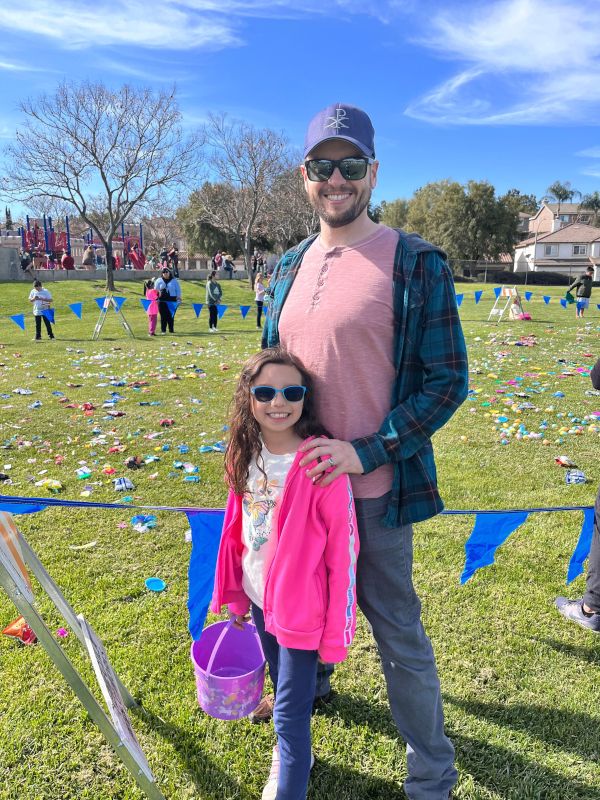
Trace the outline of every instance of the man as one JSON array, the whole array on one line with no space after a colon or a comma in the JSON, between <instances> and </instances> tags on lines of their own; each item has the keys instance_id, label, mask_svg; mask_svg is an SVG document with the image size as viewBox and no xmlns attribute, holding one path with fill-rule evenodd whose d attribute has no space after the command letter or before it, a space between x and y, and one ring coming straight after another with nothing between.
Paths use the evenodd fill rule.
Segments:
<instances>
[{"instance_id":1,"label":"man","mask_svg":"<svg viewBox=\"0 0 600 800\"><path fill-rule=\"evenodd\" d=\"M452 415L467 395L467 358L451 274L442 251L418 237L372 223L366 212L378 172L371 119L361 109L338 103L319 112L308 125L301 170L308 198L321 220L320 232L286 253L275 268L270 290L272 300L263 335L263 347L280 343L300 358L314 376L319 418L335 439L316 439L306 446L302 467L317 457L322 461L306 474L324 487L340 474L350 473L355 496L361 549L358 562L357 595L360 607L370 623L381 656L393 718L407 745L408 775L404 787L409 800L446 800L457 777L453 746L444 733L440 688L432 648L420 621L420 603L412 584L412 523L432 517L444 507L437 489L431 437Z\"/></svg>"},{"instance_id":2,"label":"man","mask_svg":"<svg viewBox=\"0 0 600 800\"><path fill-rule=\"evenodd\" d=\"M170 333L174 333L174 314L169 306L170 303L177 303L181 302L181 290L178 280L172 276L171 270L167 267L163 267L160 278L155 281L154 287L159 293L159 311L161 327L161 331L163 334L167 332L167 328Z\"/></svg>"},{"instance_id":3,"label":"man","mask_svg":"<svg viewBox=\"0 0 600 800\"><path fill-rule=\"evenodd\" d=\"M566 618L596 633L600 633L600 488L599 486L594 509L594 522L591 546L588 563L588 573L586 579L586 592L583 597L575 600L569 600L564 597L556 598L555 604L561 614ZM593 387L600 392L600 359L598 359L590 375Z\"/></svg>"},{"instance_id":4,"label":"man","mask_svg":"<svg viewBox=\"0 0 600 800\"><path fill-rule=\"evenodd\" d=\"M593 281L594 267L588 266L583 274L574 280L572 284L568 287L567 291L570 292L576 288L576 318L582 318L586 309L589 307Z\"/></svg>"}]
</instances>

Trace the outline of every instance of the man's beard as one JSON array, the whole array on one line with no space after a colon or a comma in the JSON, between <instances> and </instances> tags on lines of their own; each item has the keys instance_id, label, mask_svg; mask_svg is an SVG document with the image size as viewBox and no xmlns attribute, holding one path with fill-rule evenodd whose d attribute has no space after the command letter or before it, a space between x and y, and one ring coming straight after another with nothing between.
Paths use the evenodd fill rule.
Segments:
<instances>
[{"instance_id":1,"label":"man's beard","mask_svg":"<svg viewBox=\"0 0 600 800\"><path fill-rule=\"evenodd\" d=\"M311 203L321 220L327 224L330 228L339 228L350 224L361 215L368 206L372 193L371 189L366 187L355 196L353 202L346 210L336 213L332 213L326 210L319 194L313 201L311 198Z\"/></svg>"}]
</instances>

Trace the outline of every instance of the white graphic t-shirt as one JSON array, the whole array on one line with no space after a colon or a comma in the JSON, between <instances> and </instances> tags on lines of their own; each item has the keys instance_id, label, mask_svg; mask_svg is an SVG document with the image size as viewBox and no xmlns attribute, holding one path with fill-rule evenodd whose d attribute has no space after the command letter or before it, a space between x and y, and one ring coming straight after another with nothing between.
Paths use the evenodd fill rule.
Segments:
<instances>
[{"instance_id":1,"label":"white graphic t-shirt","mask_svg":"<svg viewBox=\"0 0 600 800\"><path fill-rule=\"evenodd\" d=\"M272 536L272 513L277 501L283 490L288 472L294 460L296 453L280 455L271 454L263 444L261 454L250 465L247 489L243 496L242 507L242 533L244 548L242 559L243 578L242 583L244 591L253 603L262 609L266 576L270 567L277 544L276 535ZM259 470L259 463L267 477Z\"/></svg>"}]
</instances>

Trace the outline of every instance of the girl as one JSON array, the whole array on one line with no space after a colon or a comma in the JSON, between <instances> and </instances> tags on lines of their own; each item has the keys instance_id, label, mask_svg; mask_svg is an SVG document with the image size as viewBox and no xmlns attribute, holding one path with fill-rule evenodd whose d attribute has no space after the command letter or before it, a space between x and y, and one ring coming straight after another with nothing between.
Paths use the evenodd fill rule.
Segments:
<instances>
[{"instance_id":1,"label":"girl","mask_svg":"<svg viewBox=\"0 0 600 800\"><path fill-rule=\"evenodd\" d=\"M155 336L158 314L158 307L159 291L154 288L154 283L152 279L150 279L144 283L145 291L145 295L146 299L151 301L147 309L149 329L149 336Z\"/></svg>"},{"instance_id":2,"label":"girl","mask_svg":"<svg viewBox=\"0 0 600 800\"><path fill-rule=\"evenodd\" d=\"M256 277L255 282L255 300L257 308L257 329L262 329L261 320L263 308L266 289L263 276L259 273Z\"/></svg>"},{"instance_id":3,"label":"girl","mask_svg":"<svg viewBox=\"0 0 600 800\"><path fill-rule=\"evenodd\" d=\"M356 627L355 577L358 543L354 506L348 477L344 474L325 488L315 486L298 464L304 454L296 452L306 438L325 433L315 417L311 380L301 363L278 347L253 355L243 368L234 398L229 442L225 457L226 479L230 489L217 565L212 610L217 614L226 602L235 625L245 623L250 608L263 647L275 693L274 719L278 742L273 751L271 772L262 794L263 800L305 800L310 770L314 761L311 750L310 722L318 662L340 662L345 658Z\"/></svg>"}]
</instances>

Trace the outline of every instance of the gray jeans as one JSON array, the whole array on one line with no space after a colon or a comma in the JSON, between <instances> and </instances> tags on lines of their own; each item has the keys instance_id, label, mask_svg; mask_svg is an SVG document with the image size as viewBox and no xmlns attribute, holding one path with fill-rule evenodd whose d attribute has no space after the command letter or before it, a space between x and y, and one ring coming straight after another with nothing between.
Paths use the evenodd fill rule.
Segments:
<instances>
[{"instance_id":1,"label":"gray jeans","mask_svg":"<svg viewBox=\"0 0 600 800\"><path fill-rule=\"evenodd\" d=\"M421 604L412 584L413 532L411 524L396 529L384 527L381 523L389 502L389 494L378 499L355 500L360 541L360 551L357 567L357 597L359 606L370 624L381 658L392 716L400 734L407 744L407 761L408 775L404 785L409 800L446 800L457 779L453 745L445 735L440 687L433 651L420 619Z\"/></svg>"}]
</instances>

